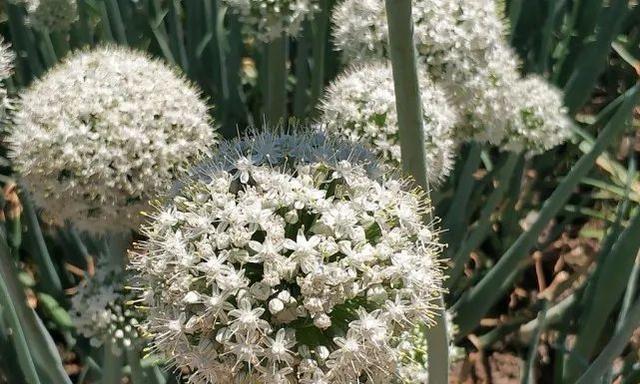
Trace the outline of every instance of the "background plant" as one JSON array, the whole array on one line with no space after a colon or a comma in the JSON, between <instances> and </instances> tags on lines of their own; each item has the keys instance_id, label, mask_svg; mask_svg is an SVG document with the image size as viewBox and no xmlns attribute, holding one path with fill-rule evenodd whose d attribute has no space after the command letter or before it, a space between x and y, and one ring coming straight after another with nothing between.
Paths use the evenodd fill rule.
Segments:
<instances>
[{"instance_id":1,"label":"background plant","mask_svg":"<svg viewBox=\"0 0 640 384\"><path fill-rule=\"evenodd\" d=\"M463 365L489 360L494 352L507 352L521 360L521 382L539 382L543 376L554 383L595 382L601 377L607 382L636 383L640 374L637 340L628 335L638 326L637 263L640 190L636 164L637 71L640 54L640 8L627 0L547 0L535 1L509 0L502 2L509 25L511 43L523 63L523 73L542 75L562 90L573 124L571 142L531 158L475 142L462 146L451 176L432 193L438 216L442 217L450 262L447 303L459 328L456 343L470 353ZM286 70L285 77L271 79L265 43L251 36L227 3L213 0L78 0L78 16L68 29L46 29L30 21L23 2L3 1L0 31L16 52L15 75L6 83L10 93L15 95L74 49L109 41L143 50L181 68L202 89L216 107L212 113L225 137L232 137L247 126L262 121L264 113L271 109L271 116L291 116L302 120L318 117L317 105L326 85L345 67L330 38L330 15L336 1L320 0L313 18L305 19L296 38L282 38L284 56L270 63ZM97 257L118 249L117 239L95 240L70 229L45 225L27 195L14 187L10 163L3 160L4 224L0 246L0 372L6 382L60 383L118 379L103 376L105 372L116 372L137 382L176 380L172 375L162 375L152 354L140 360L138 355L103 360L77 335L67 312L71 303L65 291L74 288ZM287 98L272 98L270 83L282 81ZM268 106L267 99L285 103L277 106Z\"/></svg>"}]
</instances>

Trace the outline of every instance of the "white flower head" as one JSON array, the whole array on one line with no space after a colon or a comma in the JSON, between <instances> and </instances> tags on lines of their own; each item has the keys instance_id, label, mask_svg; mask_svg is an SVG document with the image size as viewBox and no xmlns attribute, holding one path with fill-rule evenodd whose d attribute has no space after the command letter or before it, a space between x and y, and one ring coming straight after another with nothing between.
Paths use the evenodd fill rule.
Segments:
<instances>
[{"instance_id":1,"label":"white flower head","mask_svg":"<svg viewBox=\"0 0 640 384\"><path fill-rule=\"evenodd\" d=\"M8 139L14 164L33 194L37 204L44 209L47 217L58 224L71 219L80 229L101 232L105 230L118 231L137 227L142 220L139 212L147 207L147 200L171 187L177 173L189 162L199 157L218 139L210 123L207 104L200 98L200 92L172 68L141 53L116 46L103 46L91 51L78 52L46 74L22 94L14 120L15 125Z\"/></svg>"},{"instance_id":2,"label":"white flower head","mask_svg":"<svg viewBox=\"0 0 640 384\"><path fill-rule=\"evenodd\" d=\"M473 140L495 143L501 142L506 134L506 117L512 105L506 97L506 91L519 77L517 56L508 46L506 39L506 25L494 2L482 0L420 0L413 3L414 36L420 65L438 85L446 91L452 104L460 110L461 117L456 134L458 141ZM334 38L346 61L359 61L364 59L388 57L388 31L384 0L346 0L339 4L333 14Z\"/></svg>"},{"instance_id":3,"label":"white flower head","mask_svg":"<svg viewBox=\"0 0 640 384\"><path fill-rule=\"evenodd\" d=\"M438 256L442 249L434 223L425 221L431 209L426 193L407 190L408 183L385 176L372 154L358 145L305 129L292 133L268 131L256 133L222 144L216 157L193 170L192 176L183 180L174 197L157 211L143 230L147 238L130 254L135 286L143 290L148 312L142 327L150 333L154 350L172 360L178 368L192 372L191 382L226 383L241 378L247 382L278 383L395 383L403 364L400 335L420 324L431 324L444 278ZM200 346L204 343L209 347L204 354Z\"/></svg>"},{"instance_id":4,"label":"white flower head","mask_svg":"<svg viewBox=\"0 0 640 384\"><path fill-rule=\"evenodd\" d=\"M302 28L302 23L313 18L315 13L319 11L319 0L223 0L240 15L240 19L250 30L252 34L260 40L268 42L285 35L296 37Z\"/></svg>"},{"instance_id":5,"label":"white flower head","mask_svg":"<svg viewBox=\"0 0 640 384\"><path fill-rule=\"evenodd\" d=\"M90 344L96 348L102 346L110 339L109 344L115 353L119 354L125 349L136 346L140 341L137 328L138 322L135 312L128 307L127 301L133 298L131 294L125 290L123 271L119 268L110 265L108 261L100 259L96 266L96 270L93 276L88 276L78 285L76 294L71 298L71 308L69 312L72 322L79 333L90 340Z\"/></svg>"},{"instance_id":6,"label":"white flower head","mask_svg":"<svg viewBox=\"0 0 640 384\"><path fill-rule=\"evenodd\" d=\"M571 122L567 114L567 110L563 103L563 93L540 76L530 75L516 83L509 94L513 104L513 113L505 140L501 147L510 150L526 151L531 154L540 153L560 144L567 140L571 133Z\"/></svg>"},{"instance_id":7,"label":"white flower head","mask_svg":"<svg viewBox=\"0 0 640 384\"><path fill-rule=\"evenodd\" d=\"M400 165L401 157L393 77L391 67L384 62L380 61L363 65L354 65L328 86L320 107L323 113L321 119L322 124L330 133L365 144L377 155L392 166L396 167ZM451 107L443 90L432 82L422 71L420 77L422 108L425 138L425 147L428 169L427 179L435 184L448 175L453 165L454 142L453 138L454 130L458 120L457 112Z\"/></svg>"},{"instance_id":8,"label":"white flower head","mask_svg":"<svg viewBox=\"0 0 640 384\"><path fill-rule=\"evenodd\" d=\"M77 0L24 0L27 13L27 21L35 28L48 32L67 31L70 27L78 18Z\"/></svg>"}]
</instances>

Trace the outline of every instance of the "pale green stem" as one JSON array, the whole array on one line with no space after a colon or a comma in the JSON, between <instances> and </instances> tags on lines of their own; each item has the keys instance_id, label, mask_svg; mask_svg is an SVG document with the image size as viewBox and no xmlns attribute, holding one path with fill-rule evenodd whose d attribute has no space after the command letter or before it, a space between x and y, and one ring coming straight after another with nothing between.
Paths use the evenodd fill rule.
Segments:
<instances>
[{"instance_id":1,"label":"pale green stem","mask_svg":"<svg viewBox=\"0 0 640 384\"><path fill-rule=\"evenodd\" d=\"M286 120L287 93L286 92L287 68L287 38L284 34L283 36L272 41L266 44L266 68L267 72L266 77L265 109L266 121L272 125L276 125L282 123Z\"/></svg>"},{"instance_id":2,"label":"pale green stem","mask_svg":"<svg viewBox=\"0 0 640 384\"><path fill-rule=\"evenodd\" d=\"M401 149L402 165L404 173L412 176L417 184L425 190L429 189L427 178L427 168L424 144L424 133L419 84L417 70L415 47L413 43L413 26L411 14L412 5L411 0L385 0L389 31L390 51L391 55ZM427 330L429 378L431 383L448 383L448 340L443 298L441 296L439 314L436 325Z\"/></svg>"},{"instance_id":3,"label":"pale green stem","mask_svg":"<svg viewBox=\"0 0 640 384\"><path fill-rule=\"evenodd\" d=\"M119 384L122 376L122 370L123 356L117 355L113 352L114 340L109 337L103 346L103 352L102 373L101 384Z\"/></svg>"}]
</instances>

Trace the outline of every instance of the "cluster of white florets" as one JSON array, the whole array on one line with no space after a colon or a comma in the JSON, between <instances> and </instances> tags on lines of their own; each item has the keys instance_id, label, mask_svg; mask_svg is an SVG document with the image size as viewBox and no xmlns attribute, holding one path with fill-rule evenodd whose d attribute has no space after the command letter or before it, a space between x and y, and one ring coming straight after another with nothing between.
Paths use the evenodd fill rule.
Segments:
<instances>
[{"instance_id":1,"label":"cluster of white florets","mask_svg":"<svg viewBox=\"0 0 640 384\"><path fill-rule=\"evenodd\" d=\"M138 324L135 314L126 305L131 296L124 288L124 279L122 270L111 265L105 260L98 261L96 270L93 276L87 276L78 286L78 291L71 299L70 317L76 329L80 334L89 339L91 345L97 348L106 343L111 346L113 353L120 354L125 349L132 348L139 340L137 328Z\"/></svg>"},{"instance_id":2,"label":"cluster of white florets","mask_svg":"<svg viewBox=\"0 0 640 384\"><path fill-rule=\"evenodd\" d=\"M394 167L398 167L401 161L401 157L392 67L381 61L369 64L353 66L328 86L320 106L323 113L321 120L322 124L330 133L365 144L377 155ZM426 158L429 166L427 178L430 182L437 183L448 175L453 165L454 142L453 136L458 117L456 111L451 107L443 90L431 81L422 72L420 78L423 120L424 124Z\"/></svg>"},{"instance_id":3,"label":"cluster of white florets","mask_svg":"<svg viewBox=\"0 0 640 384\"><path fill-rule=\"evenodd\" d=\"M526 87L518 83L525 81L520 77L518 58L506 41L506 24L494 2L481 0L420 0L413 3L414 36L420 63L436 83L443 87L460 112L461 119L456 130L456 137L460 140L473 140L501 145L508 141L510 145L502 148L539 152L540 148L548 148L564 141L569 134L565 124L558 125L558 119L526 127L530 129L542 127L541 131L521 131L520 112L527 102L516 89ZM334 37L337 47L343 51L345 60L357 61L388 57L388 31L384 0L346 0L338 5L333 15ZM548 101L540 102L533 109L540 110L545 108L550 110L537 115L554 116L562 107L561 99L554 98L552 103ZM534 137L544 141L537 142L529 137Z\"/></svg>"},{"instance_id":4,"label":"cluster of white florets","mask_svg":"<svg viewBox=\"0 0 640 384\"><path fill-rule=\"evenodd\" d=\"M211 125L206 103L200 99L200 92L173 69L140 53L128 49L109 46L76 54L49 72L22 94L19 108L14 117L14 127L8 139L14 164L36 200L50 220L59 223L70 220L81 229L97 232L106 230L121 231L129 228L136 229L142 220L139 212L147 207L147 200L169 189L182 168L196 159L218 140Z\"/></svg>"},{"instance_id":5,"label":"cluster of white florets","mask_svg":"<svg viewBox=\"0 0 640 384\"><path fill-rule=\"evenodd\" d=\"M516 115L510 121L503 147L509 150L526 150L532 153L540 153L560 144L569 137L571 130L571 122L567 115L567 110L563 105L563 96L562 91L549 83L543 78L536 75L531 75L516 83L511 92L516 108Z\"/></svg>"},{"instance_id":6,"label":"cluster of white florets","mask_svg":"<svg viewBox=\"0 0 640 384\"><path fill-rule=\"evenodd\" d=\"M13 64L15 59L15 55L8 44L4 44L4 39L0 36L0 126L5 124L7 121L7 116L13 105L12 101L8 94L4 81L10 78L13 72Z\"/></svg>"},{"instance_id":7,"label":"cluster of white florets","mask_svg":"<svg viewBox=\"0 0 640 384\"><path fill-rule=\"evenodd\" d=\"M281 383L395 383L407 358L402 336L419 324L432 324L443 275L437 257L442 249L434 223L424 224L432 210L424 194L407 190L404 182L384 177L366 150L348 143L305 131L289 134L265 132L223 144L215 159L196 170L193 177L184 181L176 196L153 214L143 231L147 238L130 257L136 285L144 291L142 298L148 308L144 328L151 335L155 349L172 360L177 367L191 372L191 382L225 383L246 382Z\"/></svg>"},{"instance_id":8,"label":"cluster of white florets","mask_svg":"<svg viewBox=\"0 0 640 384\"><path fill-rule=\"evenodd\" d=\"M242 22L249 27L253 34L260 40L269 42L284 35L292 36L296 36L302 28L302 24L305 20L312 19L315 13L319 11L318 0L223 0L239 13Z\"/></svg>"},{"instance_id":9,"label":"cluster of white florets","mask_svg":"<svg viewBox=\"0 0 640 384\"><path fill-rule=\"evenodd\" d=\"M78 18L77 0L24 0L28 16L27 20L33 27L48 32L67 31L70 27Z\"/></svg>"}]
</instances>

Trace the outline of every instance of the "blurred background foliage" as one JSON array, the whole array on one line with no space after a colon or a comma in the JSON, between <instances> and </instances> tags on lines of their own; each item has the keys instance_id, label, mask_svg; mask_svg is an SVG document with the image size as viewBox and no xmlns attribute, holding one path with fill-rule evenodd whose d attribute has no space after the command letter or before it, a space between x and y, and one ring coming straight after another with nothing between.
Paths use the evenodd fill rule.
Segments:
<instances>
[{"instance_id":1,"label":"blurred background foliage","mask_svg":"<svg viewBox=\"0 0 640 384\"><path fill-rule=\"evenodd\" d=\"M640 7L632 0L503 0L505 15L511 25L511 41L522 59L524 73L540 73L564 90L566 105L575 121L573 141L536 157L528 158L473 143L462 148L453 174L443 186L431 192L444 228L450 267L447 301L459 330L456 342L467 353L452 366L452 382L595 383L640 383L640 333L634 332L640 324L638 289L640 234L640 178L636 167L640 144L637 82L640 70ZM70 296L83 276L91 273L96 255L120 251L128 239L92 239L70 228L49 227L13 180L10 163L2 157L2 200L4 228L0 233L0 382L15 383L176 382L153 356L138 350L116 358L106 358L74 331L67 312ZM244 36L238 18L217 0L78 0L79 19L68 33L42 33L26 24L24 4L5 0L0 2L0 32L19 55L9 89L14 95L73 50L106 42L137 47L180 67L204 92L214 107L211 112L224 135L229 138L263 119L265 90L265 46ZM315 107L325 85L342 69L340 55L331 44L329 16L335 0L320 0L321 12L311 21L305 21L302 36L288 42L287 115L301 121L315 118Z\"/></svg>"}]
</instances>

